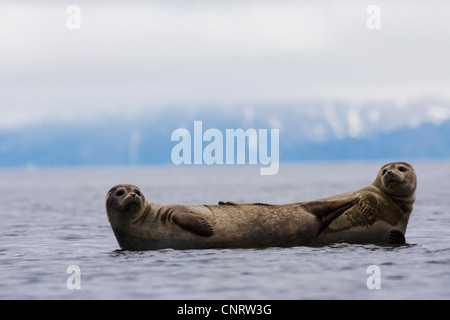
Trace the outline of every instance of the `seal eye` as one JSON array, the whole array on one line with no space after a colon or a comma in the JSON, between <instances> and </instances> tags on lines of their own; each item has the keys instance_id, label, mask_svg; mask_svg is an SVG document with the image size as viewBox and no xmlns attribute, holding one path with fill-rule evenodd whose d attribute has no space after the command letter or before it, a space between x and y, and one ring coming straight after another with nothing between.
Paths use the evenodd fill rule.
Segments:
<instances>
[{"instance_id":1,"label":"seal eye","mask_svg":"<svg viewBox=\"0 0 450 320\"><path fill-rule=\"evenodd\" d=\"M385 169L382 171L382 175L385 175L387 171L387 169Z\"/></svg>"},{"instance_id":2,"label":"seal eye","mask_svg":"<svg viewBox=\"0 0 450 320\"><path fill-rule=\"evenodd\" d=\"M139 190L135 189L134 191L137 196L141 196L141 194Z\"/></svg>"},{"instance_id":3,"label":"seal eye","mask_svg":"<svg viewBox=\"0 0 450 320\"><path fill-rule=\"evenodd\" d=\"M401 166L397 169L402 172L406 172L407 170L407 168L403 166Z\"/></svg>"},{"instance_id":4,"label":"seal eye","mask_svg":"<svg viewBox=\"0 0 450 320\"><path fill-rule=\"evenodd\" d=\"M125 191L123 190L119 190L116 192L116 196L120 197L121 196L125 194Z\"/></svg>"}]
</instances>

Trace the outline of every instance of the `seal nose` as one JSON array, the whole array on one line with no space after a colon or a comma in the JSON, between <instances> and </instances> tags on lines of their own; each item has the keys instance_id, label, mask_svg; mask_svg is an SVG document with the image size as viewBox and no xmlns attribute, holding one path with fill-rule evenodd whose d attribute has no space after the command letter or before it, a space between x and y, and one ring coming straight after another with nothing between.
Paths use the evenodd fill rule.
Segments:
<instances>
[{"instance_id":1,"label":"seal nose","mask_svg":"<svg viewBox=\"0 0 450 320\"><path fill-rule=\"evenodd\" d=\"M136 198L136 194L135 193L131 193L132 198L135 199Z\"/></svg>"}]
</instances>

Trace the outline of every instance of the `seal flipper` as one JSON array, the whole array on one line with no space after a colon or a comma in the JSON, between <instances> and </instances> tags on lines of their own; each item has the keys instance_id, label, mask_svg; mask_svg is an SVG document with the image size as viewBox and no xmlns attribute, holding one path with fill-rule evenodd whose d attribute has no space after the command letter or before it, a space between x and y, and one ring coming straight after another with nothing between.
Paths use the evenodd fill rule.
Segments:
<instances>
[{"instance_id":1,"label":"seal flipper","mask_svg":"<svg viewBox=\"0 0 450 320\"><path fill-rule=\"evenodd\" d=\"M312 214L317 216L322 222L319 233L326 229L331 222L338 217L347 210L360 200L361 196L359 193L350 196L343 199L326 199L307 202L302 203L305 209Z\"/></svg>"},{"instance_id":2,"label":"seal flipper","mask_svg":"<svg viewBox=\"0 0 450 320\"><path fill-rule=\"evenodd\" d=\"M262 203L242 203L231 201L220 201L219 200L218 205L232 205L236 206L241 205L256 205L269 206L273 206L272 204Z\"/></svg>"},{"instance_id":3,"label":"seal flipper","mask_svg":"<svg viewBox=\"0 0 450 320\"><path fill-rule=\"evenodd\" d=\"M232 201L220 201L219 200L218 205L239 205L240 203Z\"/></svg>"},{"instance_id":4,"label":"seal flipper","mask_svg":"<svg viewBox=\"0 0 450 320\"><path fill-rule=\"evenodd\" d=\"M378 201L377 201L376 197L370 194L367 194L362 197L358 204L358 206L362 214L371 222L373 222L376 218Z\"/></svg>"},{"instance_id":5,"label":"seal flipper","mask_svg":"<svg viewBox=\"0 0 450 320\"><path fill-rule=\"evenodd\" d=\"M200 236L210 237L215 233L211 225L203 218L191 213L187 212L174 212L172 215L172 221L176 223L179 226L188 231Z\"/></svg>"},{"instance_id":6,"label":"seal flipper","mask_svg":"<svg viewBox=\"0 0 450 320\"><path fill-rule=\"evenodd\" d=\"M406 243L406 240L404 235L401 231L397 230L392 230L389 234L389 243L392 244L402 244Z\"/></svg>"}]
</instances>

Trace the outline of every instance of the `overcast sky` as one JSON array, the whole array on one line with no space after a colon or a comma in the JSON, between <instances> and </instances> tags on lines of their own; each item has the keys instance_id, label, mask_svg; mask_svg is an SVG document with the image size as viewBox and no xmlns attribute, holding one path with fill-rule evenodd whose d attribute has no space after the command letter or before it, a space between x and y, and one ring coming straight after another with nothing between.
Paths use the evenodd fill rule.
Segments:
<instances>
[{"instance_id":1,"label":"overcast sky","mask_svg":"<svg viewBox=\"0 0 450 320\"><path fill-rule=\"evenodd\" d=\"M132 114L140 110L177 105L207 105L223 106L249 103L294 101L308 99L384 100L388 99L401 100L427 96L450 99L450 1L324 1L205 1L76 1L1 1L0 9L0 128L7 128L43 120L74 119L87 119L105 114L113 115ZM366 11L370 4L380 7L380 29L369 30L366 22L372 15ZM77 5L81 12L79 29L69 30L66 22L74 16L66 11L69 5Z\"/></svg>"}]
</instances>

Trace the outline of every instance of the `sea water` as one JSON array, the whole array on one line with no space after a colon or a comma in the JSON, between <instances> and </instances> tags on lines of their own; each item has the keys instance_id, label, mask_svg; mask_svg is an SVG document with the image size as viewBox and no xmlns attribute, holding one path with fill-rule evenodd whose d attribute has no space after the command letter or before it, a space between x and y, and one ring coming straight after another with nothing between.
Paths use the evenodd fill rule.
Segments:
<instances>
[{"instance_id":1,"label":"sea water","mask_svg":"<svg viewBox=\"0 0 450 320\"><path fill-rule=\"evenodd\" d=\"M271 176L260 176L258 166L183 166L92 168L14 169L0 169L0 299L290 299L450 299L450 162L412 162L418 175L417 199L406 233L407 244L398 246L336 244L320 247L302 247L255 249L164 250L131 252L120 250L106 216L104 201L107 191L116 184L127 183L138 185L149 201L170 204L215 204L219 201L260 202L279 204L312 200L359 189L371 184L383 162L354 163L281 164L278 174ZM373 287L374 270L372 266L377 268L377 287Z\"/></svg>"}]
</instances>

